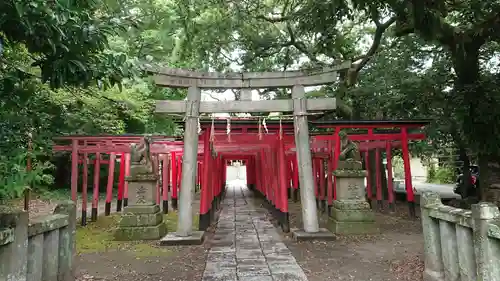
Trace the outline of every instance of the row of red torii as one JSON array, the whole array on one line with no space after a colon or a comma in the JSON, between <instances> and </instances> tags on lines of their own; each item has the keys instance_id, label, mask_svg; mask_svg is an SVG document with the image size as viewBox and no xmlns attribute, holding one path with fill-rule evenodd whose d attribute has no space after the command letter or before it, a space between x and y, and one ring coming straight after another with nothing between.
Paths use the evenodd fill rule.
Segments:
<instances>
[{"instance_id":1,"label":"row of red torii","mask_svg":"<svg viewBox=\"0 0 500 281\"><path fill-rule=\"evenodd\" d=\"M179 216L176 234L180 236L190 236L192 232L192 205L196 185L201 186L199 230L205 230L209 225L225 191L225 167L230 160L243 160L247 169L247 185L265 197L273 208L278 220L285 231L289 231L288 216L288 200L291 195L296 199L299 190L303 221L303 230L310 233L319 232L318 207L324 209L318 202L327 202L329 207L335 199L335 179L331 174L337 163L340 150L339 131L345 128L366 129L364 134L348 135L351 140L358 142L361 151L375 150L378 158L382 149L386 150L388 174L389 204L394 204L392 188L391 149L401 147L405 170L405 183L410 212L414 214L414 197L412 188L408 148L408 140L423 140L426 136L421 133L412 133L408 130L422 128L428 121L308 122L308 112L332 110L336 107L335 98L306 99L304 87L332 83L337 79L337 71L347 69L351 64L345 63L335 67L313 71L300 71L273 73L239 73L229 74L205 73L174 69L154 69L156 84L160 86L188 88L187 101L158 101L156 111L160 113L185 113L183 141L163 136L153 136L152 153L162 179L157 187L159 205L163 200L163 208L167 213L170 198L174 208L178 207ZM82 189L82 223L85 224L87 208L87 184L89 155L94 155L94 176L92 210L92 219L97 219L99 180L99 165L109 163L105 213L110 214L116 157L120 158L120 173L118 181L117 212L129 196L125 180L130 164L130 144L139 142L140 136L68 136L57 138L57 142L71 140L71 145L54 145L54 151L72 151L72 170L71 179L72 199L77 201L78 177L78 163L82 163L83 170ZM200 113L287 112L293 111L293 121L268 122L266 134L262 134L258 123L253 120L231 120L231 134L226 131L226 121L200 121ZM241 89L241 101L201 102L201 88L218 89ZM255 88L275 88L292 87L292 100L269 100L251 101L251 90ZM318 128L334 128L333 134L309 136L309 123ZM381 166L376 164L376 200L382 202L380 171ZM373 197L371 184L368 179L367 196L370 201ZM391 132L375 132L381 128L398 129ZM102 154L110 155L106 160Z\"/></svg>"}]
</instances>

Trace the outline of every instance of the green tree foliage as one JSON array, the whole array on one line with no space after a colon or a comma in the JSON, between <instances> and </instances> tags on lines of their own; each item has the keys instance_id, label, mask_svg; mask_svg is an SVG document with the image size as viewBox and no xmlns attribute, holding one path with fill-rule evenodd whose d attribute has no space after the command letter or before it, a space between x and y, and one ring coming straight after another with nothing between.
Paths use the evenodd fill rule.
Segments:
<instances>
[{"instance_id":1,"label":"green tree foliage","mask_svg":"<svg viewBox=\"0 0 500 281\"><path fill-rule=\"evenodd\" d=\"M343 60L353 61L351 70L341 73L339 83L324 87L309 95L314 96L335 96L340 100L338 113L327 118L375 119L390 118L432 118L436 121L427 129L433 146L416 147L425 150L439 146L451 146L463 151L471 151L479 155L482 177L486 177L484 186L488 186L488 171L499 164L500 147L498 138L500 121L495 105L499 105L498 94L498 61L491 58L499 55L500 27L500 0L480 1L393 1L339 0L317 1L275 0L271 1L253 0L232 2L210 1L178 1L180 6L195 12L188 14L194 23L190 28L200 30L204 24L200 19L201 15L233 15L217 17L217 37L205 36L203 48L207 54L204 58L204 63L225 68L235 61L245 69L258 70L262 69L273 70L331 65ZM236 60L226 55L237 50L240 54ZM491 178L491 182L499 182L500 178Z\"/></svg>"},{"instance_id":2,"label":"green tree foliage","mask_svg":"<svg viewBox=\"0 0 500 281\"><path fill-rule=\"evenodd\" d=\"M146 59L169 63L174 52L181 53L175 45L178 40L169 35L182 32L176 16L170 1L56 1L23 0L19 1L3 1L0 5L2 13L0 23L0 136L2 140L0 144L0 197L17 196L26 186L51 184L51 140L54 136L72 134L104 134L147 133L174 134L175 125L167 118L153 115L154 101L158 99L177 99L185 97L183 91L156 88L147 74L142 71L141 64ZM28 134L32 134L34 151L33 172L25 172L28 140Z\"/></svg>"},{"instance_id":3,"label":"green tree foliage","mask_svg":"<svg viewBox=\"0 0 500 281\"><path fill-rule=\"evenodd\" d=\"M184 91L157 88L138 66L147 63L192 69L213 70L278 71L327 66L346 60L352 61L351 69L342 72L337 83L326 85L308 93L309 97L331 96L338 99L338 110L324 116L330 119L434 119L427 131L430 142L411 146L412 152L429 158L438 149L455 149L465 158L471 152L480 156L482 186L500 182L489 169L500 164L498 96L500 40L500 0L443 1L343 0L253 0L231 1L197 0L110 0L74 1L8 0L0 3L0 9L3 13L0 23L0 93L2 97L0 122L2 142L0 153L12 161L26 149L26 132L32 132L36 149L49 156L48 142L54 135L78 133L92 134L107 133L173 133L174 126L168 119L152 114L152 106L157 99L181 99L185 97ZM290 91L279 89L261 89L263 98L282 98L290 95Z\"/></svg>"}]
</instances>

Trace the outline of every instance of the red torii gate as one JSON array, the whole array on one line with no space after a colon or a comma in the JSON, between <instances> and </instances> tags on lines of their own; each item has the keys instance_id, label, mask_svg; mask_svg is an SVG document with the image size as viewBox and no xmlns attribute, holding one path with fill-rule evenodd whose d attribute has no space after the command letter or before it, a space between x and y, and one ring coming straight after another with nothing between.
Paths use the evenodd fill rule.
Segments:
<instances>
[{"instance_id":1,"label":"red torii gate","mask_svg":"<svg viewBox=\"0 0 500 281\"><path fill-rule=\"evenodd\" d=\"M259 134L259 125L253 120L231 120L231 131L229 135L222 131L226 129L227 120L218 120L202 122L204 131L200 136L200 145L198 151L198 164L197 183L202 186L202 198L200 204L200 229L206 229L210 223L224 190L225 180L225 167L228 160L245 160L248 171L247 183L249 187L261 193L270 203L284 230L288 231L288 198L292 196L297 200L299 171L295 154L295 144L293 136L293 123L288 120L267 120L267 133L261 125ZM337 133L343 128L363 128L369 131L365 134L348 135L351 140L359 142L359 149L364 152L375 148L379 157L379 150L385 148L388 156L388 172L389 206L393 207L394 200L392 189L391 149L402 147L405 166L407 197L410 207L410 214L414 214L414 197L411 182L411 173L409 165L408 140L421 140L425 138L424 133L408 133L409 128L421 128L430 122L425 121L371 121L355 122L333 121L325 122L311 121L311 126L319 128L336 128L334 135L315 135L311 137L312 156L316 163L313 167L316 180L316 195L319 202L324 202L327 195L329 207L335 198L335 180L331 173L335 168L340 150L340 144ZM105 216L110 214L113 190L114 168L117 154L120 158L120 174L118 179L117 212L127 203L128 193L125 178L129 171L129 162L130 144L139 142L142 136L132 135L124 136L68 136L56 138L58 142L71 142L71 145L54 145L54 151L67 151L72 153L72 168L71 181L72 199L76 201L78 180L78 163L83 164L82 195L82 224L85 224L87 208L87 186L88 164L89 154L95 154L94 165L94 182L92 206L92 220L97 219L100 164L109 164L105 211ZM178 188L180 187L181 161L183 150L183 143L176 138L165 136L153 136L152 152L158 165L162 163L161 179L163 184L158 186L158 193L163 201L164 212L168 212L169 189L171 193L172 205L176 208ZM221 155L217 161L210 158L211 153L209 144L212 127L214 131L212 148ZM381 184L379 178L381 168L377 165L377 191L376 198L379 203L382 199ZM400 127L401 133L384 133L374 132L375 129ZM285 164L274 167L280 161L265 151L274 149ZM371 183L367 183L367 198L372 201ZM322 169L321 161L327 161L328 167L326 172ZM104 159L101 154L109 154L109 160ZM324 177L319 175L328 174L325 187ZM223 171L218 176L213 169ZM263 164L272 166L263 169ZM277 137L281 130L282 138ZM269 183L267 187L263 186L264 182ZM261 178L256 175L260 170Z\"/></svg>"},{"instance_id":2,"label":"red torii gate","mask_svg":"<svg viewBox=\"0 0 500 281\"><path fill-rule=\"evenodd\" d=\"M77 198L78 180L78 164L82 164L82 225L86 225L87 209L88 166L89 154L95 154L95 159L91 162L94 164L93 179L93 191L91 219L96 221L98 214L99 187L100 169L100 164L108 164L108 178L106 192L105 215L109 215L111 211L111 203L113 195L114 173L117 156L119 156L120 165L118 181L117 208L117 212L121 211L123 205L127 206L128 190L128 185L124 178L129 174L130 166L130 144L139 142L143 136L133 135L125 135L121 136L68 136L53 138L57 142L70 142L70 144L62 145L57 144L53 146L53 152L71 152L71 199L76 202ZM167 136L152 136L154 144L151 149L151 153L156 155L163 154L163 156L154 158L156 162L161 161L164 169L169 166L167 153L174 155L172 162L180 160L175 155L175 153L182 153L183 142ZM163 197L164 212L168 212L168 192L163 192ZM175 183L179 175L174 171L171 182ZM171 173L163 173L163 179L168 178ZM101 154L109 155L107 161ZM165 190L166 180L162 188ZM160 193L160 188L158 185L158 193ZM173 191L172 196L176 195Z\"/></svg>"},{"instance_id":3,"label":"red torii gate","mask_svg":"<svg viewBox=\"0 0 500 281\"><path fill-rule=\"evenodd\" d=\"M405 179L405 185L410 216L415 218L415 202L411 174L408 144L409 140L423 140L427 137L421 132L411 134L410 130L419 130L429 124L431 120L379 120L377 121L312 121L311 124L318 128L323 128L334 129L333 135L318 135L312 137L313 141L312 149L329 147L332 168L335 169L340 151L340 144L339 131L346 129L359 129L366 130L366 133L353 133L348 136L349 139L358 143L359 150L364 153L365 166L368 173L371 173L368 161L368 151L375 150L376 166L376 198L379 209L382 208L382 186L380 160L380 150L385 149L387 161L388 198L389 208L394 211L394 198L392 176L392 148L401 148L404 165ZM370 176L367 176L367 199L371 205L373 199ZM397 132L374 132L381 129L395 129ZM328 198L328 205L331 206L332 199L330 195ZM335 198L335 182L333 182L333 195ZM323 140L322 144L318 143Z\"/></svg>"},{"instance_id":4,"label":"red torii gate","mask_svg":"<svg viewBox=\"0 0 500 281\"><path fill-rule=\"evenodd\" d=\"M405 168L405 178L408 204L411 217L415 215L414 193L412 189L408 147L408 140L425 140L425 133L409 133L408 129L419 129L428 124L429 120L416 120L414 121L369 121L347 122L339 121L319 122L311 121L311 125L320 128L336 128L334 135L319 135L311 137L312 155L316 163L313 167L316 180L316 194L318 201L325 201L325 189L323 165L317 164L318 160L325 159L328 164L327 174L328 202L329 208L335 198L335 180L332 173L337 164L340 151L340 143L338 135L339 130L352 128L365 129L369 132L363 134L351 134L348 138L359 143L359 151L366 152L375 148L377 158L381 157L379 149L385 149L388 156L388 171L389 207L394 210L394 198L393 194L391 156L392 148L402 148ZM276 210L276 214L285 231L288 229L288 201L290 188L294 188L296 195L298 188L298 170L294 151L295 145L291 133L294 133L291 121L274 121L268 120L268 134L259 135L254 132L263 132L253 120L231 119L231 134L222 132L227 126L226 120L220 120L214 121L212 127L215 131L213 145L216 151L225 149L229 152L220 152L225 159L238 160L246 160L251 164L246 166L250 171L247 183L251 188L257 181L252 173L255 158L265 154L258 145L264 145L270 148L276 141L276 132L280 130L278 124L281 124L283 146L277 150L278 154L283 151L285 155L293 156L287 159L287 169L276 171L270 165L267 170L263 170L264 178L273 178L269 181L272 186L276 186L279 178L280 186L271 192L267 189L256 189L264 195ZM377 190L376 197L380 207L382 206L382 191L380 174L381 168L377 160ZM372 196L371 183L367 177L367 197L371 204ZM397 128L401 132L374 132L374 130L382 128ZM210 122L202 122L202 127L208 135ZM288 194L288 198L276 197L276 194ZM209 136L205 135L205 143L209 140ZM287 193L281 192L283 188ZM369 165L366 165L369 173ZM284 176L285 180L281 180Z\"/></svg>"}]
</instances>

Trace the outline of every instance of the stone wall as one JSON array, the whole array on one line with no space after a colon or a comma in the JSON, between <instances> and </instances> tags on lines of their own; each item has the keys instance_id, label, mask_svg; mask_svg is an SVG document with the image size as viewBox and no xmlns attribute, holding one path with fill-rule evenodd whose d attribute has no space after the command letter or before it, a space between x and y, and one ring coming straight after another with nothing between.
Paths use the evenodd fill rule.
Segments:
<instances>
[{"instance_id":1,"label":"stone wall","mask_svg":"<svg viewBox=\"0 0 500 281\"><path fill-rule=\"evenodd\" d=\"M75 204L70 201L59 204L52 215L43 216L30 220L27 212L5 207L0 207L0 281L25 281L64 281L75 280L74 273L75 238L76 226L76 211Z\"/></svg>"},{"instance_id":2,"label":"stone wall","mask_svg":"<svg viewBox=\"0 0 500 281\"><path fill-rule=\"evenodd\" d=\"M500 211L495 205L488 203L481 203L473 205L471 210L465 210L443 205L437 193L425 192L421 198L421 213L425 247L424 252L425 267L424 280L435 280L500 281Z\"/></svg>"}]
</instances>

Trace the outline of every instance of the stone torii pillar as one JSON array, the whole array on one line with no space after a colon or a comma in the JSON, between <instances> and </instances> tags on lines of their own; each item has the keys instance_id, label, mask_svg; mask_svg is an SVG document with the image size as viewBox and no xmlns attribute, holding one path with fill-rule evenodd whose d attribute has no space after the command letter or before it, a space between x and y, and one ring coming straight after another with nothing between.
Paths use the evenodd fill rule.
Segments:
<instances>
[{"instance_id":1,"label":"stone torii pillar","mask_svg":"<svg viewBox=\"0 0 500 281\"><path fill-rule=\"evenodd\" d=\"M294 112L294 118L298 162L299 166L302 210L304 224L302 229L294 231L294 238L299 239L329 239L333 237L332 233L319 227L315 202L307 117L307 111L317 111L332 110L336 108L336 102L334 98L313 99L305 99L304 86L314 86L333 83L337 80L337 71L347 69L352 65L349 61L337 66L318 70L279 72L249 73L209 73L167 68L157 69L150 69L158 86L181 88L188 88L188 101L157 101L156 113L186 113L184 144L184 154L182 172L182 182L179 209L179 220L176 233L167 235L162 241L163 245L186 244L197 244L203 241L203 232L192 232L192 207L196 170L196 160L198 147L197 120L200 113L242 113L265 112ZM200 102L201 89L242 89L242 100L236 101L215 101ZM251 100L251 89L261 89L263 88L292 88L293 100Z\"/></svg>"}]
</instances>

